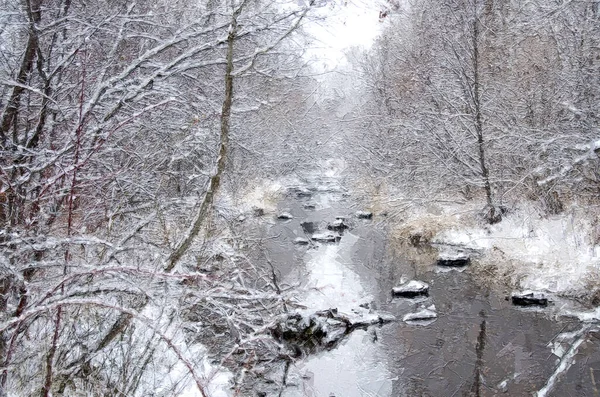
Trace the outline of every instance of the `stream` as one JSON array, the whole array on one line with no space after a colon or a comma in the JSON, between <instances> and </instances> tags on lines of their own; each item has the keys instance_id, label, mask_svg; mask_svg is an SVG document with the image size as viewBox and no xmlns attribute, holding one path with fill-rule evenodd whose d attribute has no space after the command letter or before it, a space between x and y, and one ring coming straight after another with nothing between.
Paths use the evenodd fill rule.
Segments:
<instances>
[{"instance_id":1,"label":"stream","mask_svg":"<svg viewBox=\"0 0 600 397\"><path fill-rule=\"evenodd\" d=\"M287 186L289 194L279 204L279 210L291 213L293 219L277 220L270 228L267 250L284 283L300 285L302 310L310 312L335 308L348 315L360 316L375 312L394 315L395 322L353 331L335 348L306 356L290 366L283 390L278 395L290 397L299 396L351 397L358 396L487 396L503 395L520 396L600 396L600 334L592 324L585 324L572 317L558 316L551 310L514 307L507 298L509 291L501 291L478 284L468 269L441 271L426 254L422 259L390 253L383 215L375 213L373 219L359 219L354 215L358 208L342 183L343 173L331 159L325 170L302 176L302 185ZM312 242L308 245L294 245L296 237L310 237L312 232L324 231L328 222L334 221L338 217L345 217L350 227L337 243ZM417 279L430 284L430 296L414 299L392 298L391 289L407 279ZM409 323L402 321L406 314L434 304L438 317L434 321Z\"/></svg>"}]
</instances>

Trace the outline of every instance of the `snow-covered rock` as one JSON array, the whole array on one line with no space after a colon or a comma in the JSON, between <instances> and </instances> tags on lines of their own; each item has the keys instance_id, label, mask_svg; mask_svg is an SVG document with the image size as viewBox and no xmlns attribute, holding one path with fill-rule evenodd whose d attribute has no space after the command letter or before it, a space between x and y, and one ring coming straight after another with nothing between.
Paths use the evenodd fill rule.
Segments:
<instances>
[{"instance_id":1,"label":"snow-covered rock","mask_svg":"<svg viewBox=\"0 0 600 397\"><path fill-rule=\"evenodd\" d=\"M412 280L398 287L394 287L392 290L392 294L393 296L410 298L423 295L427 296L429 292L429 285L424 282L416 280Z\"/></svg>"},{"instance_id":2,"label":"snow-covered rock","mask_svg":"<svg viewBox=\"0 0 600 397\"><path fill-rule=\"evenodd\" d=\"M311 352L317 351L323 348L330 348L334 346L346 337L349 333L358 328L367 328L373 325L379 325L396 320L393 316L388 314L367 314L351 317L339 312L336 308L308 313L297 312L287 314L271 328L271 334L280 341L290 345L302 351Z\"/></svg>"},{"instance_id":3,"label":"snow-covered rock","mask_svg":"<svg viewBox=\"0 0 600 397\"><path fill-rule=\"evenodd\" d=\"M350 319L353 328L364 328L373 325L379 325L387 323L393 322L397 319L393 315L385 313L380 313L378 314L369 314L358 318Z\"/></svg>"},{"instance_id":4,"label":"snow-covered rock","mask_svg":"<svg viewBox=\"0 0 600 397\"><path fill-rule=\"evenodd\" d=\"M338 241L342 238L339 234L331 232L326 232L324 233L317 233L313 234L311 238L313 241L324 242L336 242Z\"/></svg>"},{"instance_id":5,"label":"snow-covered rock","mask_svg":"<svg viewBox=\"0 0 600 397\"><path fill-rule=\"evenodd\" d=\"M355 214L357 218L362 219L372 219L373 213L368 211L357 211Z\"/></svg>"},{"instance_id":6,"label":"snow-covered rock","mask_svg":"<svg viewBox=\"0 0 600 397\"><path fill-rule=\"evenodd\" d=\"M549 301L547 297L544 293L540 292L532 291L526 290L528 291L517 291L512 293L511 296L512 304L520 306L547 306Z\"/></svg>"},{"instance_id":7,"label":"snow-covered rock","mask_svg":"<svg viewBox=\"0 0 600 397\"><path fill-rule=\"evenodd\" d=\"M336 220L329 224L328 224L327 228L330 230L334 230L339 231L344 230L348 228L348 225L345 223L343 218L339 217Z\"/></svg>"},{"instance_id":8,"label":"snow-covered rock","mask_svg":"<svg viewBox=\"0 0 600 397\"><path fill-rule=\"evenodd\" d=\"M294 239L294 244L299 245L307 245L309 244L309 240L303 237L298 237Z\"/></svg>"},{"instance_id":9,"label":"snow-covered rock","mask_svg":"<svg viewBox=\"0 0 600 397\"><path fill-rule=\"evenodd\" d=\"M470 258L468 254L464 252L460 251L455 251L453 252L444 252L440 253L437 263L438 266L447 267L462 267L466 266L470 264Z\"/></svg>"},{"instance_id":10,"label":"snow-covered rock","mask_svg":"<svg viewBox=\"0 0 600 397\"><path fill-rule=\"evenodd\" d=\"M288 220L293 219L293 215L288 212L281 212L277 217L277 219L284 220Z\"/></svg>"},{"instance_id":11,"label":"snow-covered rock","mask_svg":"<svg viewBox=\"0 0 600 397\"><path fill-rule=\"evenodd\" d=\"M406 314L403 318L403 321L407 322L432 320L437 318L437 315L435 305L432 305L426 308L423 308L415 312Z\"/></svg>"}]
</instances>

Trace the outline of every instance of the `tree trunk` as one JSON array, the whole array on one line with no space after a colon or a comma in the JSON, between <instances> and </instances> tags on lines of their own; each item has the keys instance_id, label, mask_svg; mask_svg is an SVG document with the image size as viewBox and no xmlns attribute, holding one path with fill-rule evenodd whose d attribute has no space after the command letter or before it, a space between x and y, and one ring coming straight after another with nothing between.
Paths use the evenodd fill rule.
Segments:
<instances>
[{"instance_id":1,"label":"tree trunk","mask_svg":"<svg viewBox=\"0 0 600 397\"><path fill-rule=\"evenodd\" d=\"M203 223L211 207L220 186L221 180L226 164L229 142L230 120L233 96L233 54L234 44L237 32L237 20L242 10L244 3L233 12L232 20L227 40L226 68L225 75L225 96L222 108L220 124L221 127L219 151L216 170L210 179L206 193L202 202L197 212L191 228L168 259L164 272L170 272L189 248L192 242L198 234Z\"/></svg>"},{"instance_id":2,"label":"tree trunk","mask_svg":"<svg viewBox=\"0 0 600 397\"><path fill-rule=\"evenodd\" d=\"M2 116L2 120L0 126L0 148L6 149L9 131L16 121L20 104L21 95L25 89L28 77L33 67L38 47L38 42L35 25L39 23L41 19L41 13L40 8L42 0L24 0L24 6L30 21L29 31L29 35L24 55L16 80L18 84L14 86L6 107ZM18 145L16 131L13 135L13 145Z\"/></svg>"},{"instance_id":3,"label":"tree trunk","mask_svg":"<svg viewBox=\"0 0 600 397\"><path fill-rule=\"evenodd\" d=\"M475 122L475 130L477 138L480 170L484 186L486 197L486 202L485 217L487 222L491 224L501 221L501 213L497 211L494 205L493 195L489 175L489 170L486 163L485 154L485 144L483 132L483 126L481 104L480 71L479 58L479 41L480 35L476 4L474 4L474 17L472 29L472 42L473 50L472 57L473 79L472 97Z\"/></svg>"}]
</instances>

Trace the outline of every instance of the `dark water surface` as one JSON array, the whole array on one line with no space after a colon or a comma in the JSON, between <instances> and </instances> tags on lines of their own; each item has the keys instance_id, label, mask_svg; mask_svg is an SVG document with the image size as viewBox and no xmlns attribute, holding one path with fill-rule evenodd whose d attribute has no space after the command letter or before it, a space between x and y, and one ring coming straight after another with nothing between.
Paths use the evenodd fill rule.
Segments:
<instances>
[{"instance_id":1,"label":"dark water surface","mask_svg":"<svg viewBox=\"0 0 600 397\"><path fill-rule=\"evenodd\" d=\"M290 369L282 396L498 396L600 396L600 341L595 326L569 317L556 317L556 310L516 308L506 300L506 291L497 291L476 283L468 267L463 271L439 271L428 256L409 259L388 249L384 217L376 214L373 220L361 220L351 217L357 209L333 172L330 176L316 175L306 178L304 186L290 186L290 193L278 206L293 215L295 219L276 222L271 228L268 249L271 258L286 283L301 285L300 303L310 310L337 308L344 313L361 316L371 310L395 315L397 322L354 332L338 347L299 360ZM337 244L314 244L302 247L293 245L294 238L308 235L300 223L308 221L321 230L338 216L348 216L351 227ZM414 278L430 283L430 297L423 299L392 299L390 289L402 283L404 277ZM402 321L403 315L434 304L439 318L430 323L408 324ZM311 190L312 194L299 194L293 187ZM315 210L304 208L307 203L315 204Z\"/></svg>"}]
</instances>

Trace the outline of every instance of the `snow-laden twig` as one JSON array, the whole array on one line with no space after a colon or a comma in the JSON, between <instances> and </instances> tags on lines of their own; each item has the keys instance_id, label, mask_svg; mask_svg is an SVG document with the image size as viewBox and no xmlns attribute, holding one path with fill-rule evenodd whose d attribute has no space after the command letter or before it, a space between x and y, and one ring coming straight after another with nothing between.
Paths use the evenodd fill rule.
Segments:
<instances>
[{"instance_id":1,"label":"snow-laden twig","mask_svg":"<svg viewBox=\"0 0 600 397\"><path fill-rule=\"evenodd\" d=\"M147 317L132 309L108 303L104 301L81 299L66 299L49 305L45 305L25 311L22 315L0 324L0 332L4 331L27 320L35 317L40 314L57 310L64 307L73 306L94 306L114 310L128 315L142 323L158 335L176 355L179 360L183 363L193 378L197 388L203 397L208 397L204 384L206 379L202 380L195 370L193 363L185 357L183 353L175 344L172 338L165 334L155 325L156 321L154 319Z\"/></svg>"},{"instance_id":2,"label":"snow-laden twig","mask_svg":"<svg viewBox=\"0 0 600 397\"><path fill-rule=\"evenodd\" d=\"M590 159L598 156L597 152L600 148L600 139L593 142L580 148L586 151L583 155L579 156L572 160L569 164L564 166L557 172L539 181L538 180L538 185L542 186L552 182L567 175L574 167L581 164Z\"/></svg>"},{"instance_id":3,"label":"snow-laden twig","mask_svg":"<svg viewBox=\"0 0 600 397\"><path fill-rule=\"evenodd\" d=\"M587 332L593 326L590 324L586 324L578 331L574 337L575 338L569 349L562 357L559 362L559 363L554 372L548 379L544 387L537 392L536 397L546 397L553 389L556 383L563 373L564 373L574 364L574 358L578 351L579 347L587 338Z\"/></svg>"}]
</instances>

